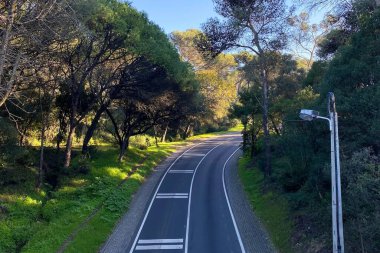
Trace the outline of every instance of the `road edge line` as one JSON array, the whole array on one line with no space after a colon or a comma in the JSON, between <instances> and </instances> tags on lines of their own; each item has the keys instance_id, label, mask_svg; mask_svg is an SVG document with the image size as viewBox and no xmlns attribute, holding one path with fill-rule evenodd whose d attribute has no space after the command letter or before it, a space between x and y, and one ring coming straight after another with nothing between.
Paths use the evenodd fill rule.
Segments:
<instances>
[{"instance_id":1,"label":"road edge line","mask_svg":"<svg viewBox=\"0 0 380 253\"><path fill-rule=\"evenodd\" d=\"M226 199L230 213L232 219L236 234L237 235L240 246L242 253L244 253L246 252L243 244L242 241L239 229L238 230L237 224L235 220L234 214L231 207L228 195L225 184L225 169L229 161L241 147L239 146L229 157L226 161L223 167L223 174L222 179L224 191Z\"/></svg>"}]
</instances>

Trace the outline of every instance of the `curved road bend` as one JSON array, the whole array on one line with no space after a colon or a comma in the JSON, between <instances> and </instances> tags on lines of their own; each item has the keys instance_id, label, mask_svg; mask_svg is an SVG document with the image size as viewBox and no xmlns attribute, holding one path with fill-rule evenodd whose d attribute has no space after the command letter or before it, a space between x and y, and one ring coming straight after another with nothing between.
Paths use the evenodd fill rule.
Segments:
<instances>
[{"instance_id":1,"label":"curved road bend","mask_svg":"<svg viewBox=\"0 0 380 253\"><path fill-rule=\"evenodd\" d=\"M241 142L241 137L237 135L228 135L221 138L213 139L199 144L188 150L176 159L167 170L158 185L136 232L127 252L169 252L202 253L245 252L238 228L237 228L224 185L224 167L228 165L229 158L235 155Z\"/></svg>"}]
</instances>

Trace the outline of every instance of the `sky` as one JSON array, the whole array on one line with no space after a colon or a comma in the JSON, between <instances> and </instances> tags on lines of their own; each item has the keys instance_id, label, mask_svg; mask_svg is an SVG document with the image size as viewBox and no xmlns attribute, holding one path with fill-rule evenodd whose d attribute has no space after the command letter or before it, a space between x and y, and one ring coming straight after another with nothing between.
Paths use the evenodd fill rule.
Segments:
<instances>
[{"instance_id":1,"label":"sky","mask_svg":"<svg viewBox=\"0 0 380 253\"><path fill-rule=\"evenodd\" d=\"M148 14L149 19L160 26L168 34L176 30L183 31L192 28L200 29L202 23L205 23L209 18L218 16L214 11L213 0L130 0L135 8ZM319 14L317 17L312 18L313 22L321 18ZM288 0L286 1L294 4L294 1Z\"/></svg>"},{"instance_id":2,"label":"sky","mask_svg":"<svg viewBox=\"0 0 380 253\"><path fill-rule=\"evenodd\" d=\"M213 3L212 0L131 0L133 6L140 11L143 11L147 13L150 20L159 25L167 34L177 30L182 31L192 28L200 29L202 23L206 22L208 18L213 17L217 15L214 11Z\"/></svg>"}]
</instances>

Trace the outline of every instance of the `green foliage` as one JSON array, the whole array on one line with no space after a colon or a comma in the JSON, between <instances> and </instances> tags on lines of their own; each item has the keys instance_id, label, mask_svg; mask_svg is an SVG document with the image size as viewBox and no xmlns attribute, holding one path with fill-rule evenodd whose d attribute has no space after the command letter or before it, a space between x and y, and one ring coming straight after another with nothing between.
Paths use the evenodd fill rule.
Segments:
<instances>
[{"instance_id":1,"label":"green foliage","mask_svg":"<svg viewBox=\"0 0 380 253\"><path fill-rule=\"evenodd\" d=\"M339 45L334 58L329 62L315 62L304 81L304 88L298 90L294 96L287 101L279 100L277 106L286 108L282 135L275 138L273 144L274 153L273 172L272 179L288 198L291 208L297 215L297 231L293 235L300 241L300 251L307 250L319 244L312 252L320 252L331 248L331 242L329 233L331 220L330 199L330 148L328 127L324 121L298 122L298 109L307 108L319 110L323 116L326 111L326 95L328 91L334 91L337 101L337 109L339 117L339 128L342 165L342 184L343 208L346 240L345 244L348 252L379 252L379 246L377 242L379 237L379 226L377 220L379 209L378 201L372 201L379 198L378 182L379 178L378 171L379 136L380 100L379 86L380 82L378 58L380 54L378 31L380 27L380 11L376 10L371 16L366 15L360 22L360 30L350 34L349 39L343 45Z\"/></svg>"},{"instance_id":2,"label":"green foliage","mask_svg":"<svg viewBox=\"0 0 380 253\"><path fill-rule=\"evenodd\" d=\"M154 137L151 136L146 134L142 134L144 135L140 135L132 136L130 139L130 144L135 147L140 148L138 149L144 150L148 148L153 145L155 145L155 141Z\"/></svg>"},{"instance_id":3,"label":"green foliage","mask_svg":"<svg viewBox=\"0 0 380 253\"><path fill-rule=\"evenodd\" d=\"M15 145L17 142L17 131L15 128L7 118L0 117L0 146L3 150L4 149L4 145Z\"/></svg>"},{"instance_id":4,"label":"green foliage","mask_svg":"<svg viewBox=\"0 0 380 253\"><path fill-rule=\"evenodd\" d=\"M269 233L272 240L277 249L282 253L289 253L294 252L291 246L291 234L293 230L293 225L289 218L290 214L287 201L284 197L277 193L276 191L265 186L266 184L263 173L258 170L252 163L251 159L246 156L239 160L239 175L252 206L255 213L263 223Z\"/></svg>"},{"instance_id":5,"label":"green foliage","mask_svg":"<svg viewBox=\"0 0 380 253\"><path fill-rule=\"evenodd\" d=\"M380 233L379 229L380 225L380 205L378 200L380 199L380 159L372 153L370 149L366 148L353 154L352 157L345 162L342 167L342 181L344 184L342 195L343 199L345 221L345 239L347 242L347 251L352 252L377 252L380 248Z\"/></svg>"}]
</instances>

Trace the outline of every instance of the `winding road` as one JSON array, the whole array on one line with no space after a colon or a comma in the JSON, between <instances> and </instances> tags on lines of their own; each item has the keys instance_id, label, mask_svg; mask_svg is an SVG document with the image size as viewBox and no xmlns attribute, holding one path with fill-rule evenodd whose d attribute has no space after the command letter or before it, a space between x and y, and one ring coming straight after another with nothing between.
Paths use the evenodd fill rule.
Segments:
<instances>
[{"instance_id":1,"label":"winding road","mask_svg":"<svg viewBox=\"0 0 380 253\"><path fill-rule=\"evenodd\" d=\"M210 139L194 145L178 155L168 164L150 194L151 196L144 206L143 213L127 241L126 236L114 236L114 242L126 241L123 245L113 247L108 243L102 252L125 252L134 253L138 252L171 253L235 253L254 252L247 241L254 241L241 235L230 199L229 192L225 184L229 179L225 177L231 166L236 169L238 157L242 154L240 148L241 140L240 134L229 134L221 137ZM259 225L251 225L252 218L248 217L247 230ZM247 232L242 223L244 233L252 235L255 233L262 237L261 232ZM260 250L257 252L273 252L270 250ZM127 224L118 225L122 228L129 225ZM249 203L246 209L250 210ZM134 219L128 216L129 220ZM242 216L238 211L238 215Z\"/></svg>"}]
</instances>

